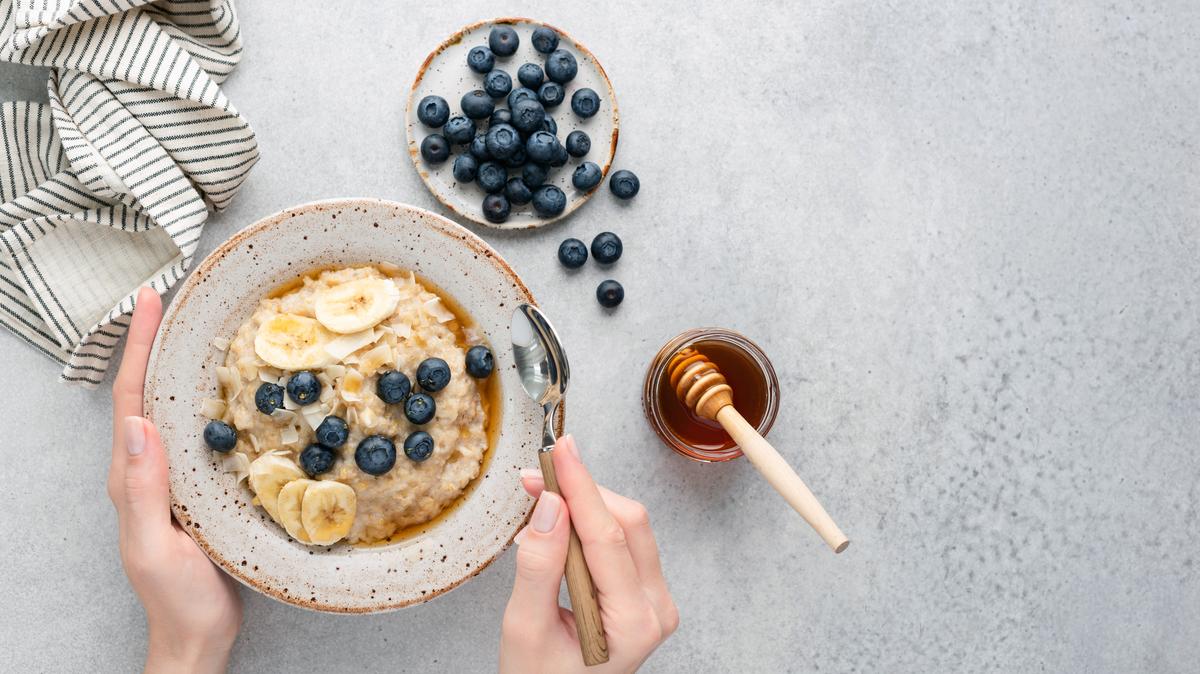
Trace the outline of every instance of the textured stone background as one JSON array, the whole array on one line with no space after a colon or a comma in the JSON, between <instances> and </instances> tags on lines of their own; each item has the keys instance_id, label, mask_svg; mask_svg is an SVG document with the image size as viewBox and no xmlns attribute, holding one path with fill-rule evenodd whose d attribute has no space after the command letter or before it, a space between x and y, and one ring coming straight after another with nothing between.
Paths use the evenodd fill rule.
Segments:
<instances>
[{"instance_id":1,"label":"textured stone background","mask_svg":"<svg viewBox=\"0 0 1200 674\"><path fill-rule=\"evenodd\" d=\"M289 3L261 0L240 4L247 53L226 90L260 135L263 159L231 210L213 218L201 244L206 251L244 225L281 208L322 197L378 196L436 208L402 149L404 94L426 52L463 23L504 14L535 15L571 31L599 56L618 89L624 128L616 165L639 172L643 194L626 206L604 193L568 221L534 234L481 233L516 266L563 331L575 372L571 425L601 480L650 506L684 624L648 663L647 672L1193 671L1200 654L1200 385L1200 232L1200 6L1193 2L859 2L451 3ZM114 517L104 492L110 425L109 395L59 386L54 367L4 332L6 470L0 471L5 607L0 644L10 671L132 671L140 665L145 637L142 613L118 566ZM646 363L660 344L682 329L709 323L737 328L761 343L782 376L783 410L771 439L792 459L855 543L835 557L746 464L705 466L689 463L661 447L640 417L639 386ZM510 553L468 585L428 605L384 616L345 618L302 612L246 592L246 622L232 662L235 671L487 671L495 661L498 624L514 569ZM626 285L628 299L614 316L603 316L592 295L603 273L593 265L570 277L553 260L559 240L620 232L627 252L612 274ZM43 97L44 72L3 64L0 89L5 98Z\"/></svg>"}]
</instances>

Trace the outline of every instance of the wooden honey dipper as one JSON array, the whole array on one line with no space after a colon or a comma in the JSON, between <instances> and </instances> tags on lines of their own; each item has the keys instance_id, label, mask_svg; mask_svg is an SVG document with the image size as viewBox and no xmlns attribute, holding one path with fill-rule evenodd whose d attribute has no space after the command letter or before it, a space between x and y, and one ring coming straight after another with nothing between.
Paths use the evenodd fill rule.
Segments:
<instances>
[{"instance_id":1,"label":"wooden honey dipper","mask_svg":"<svg viewBox=\"0 0 1200 674\"><path fill-rule=\"evenodd\" d=\"M675 354L667 364L670 383L680 401L697 415L718 422L738 445L743 453L771 485L817 532L836 554L848 547L849 541L800 477L761 434L743 418L733 405L733 392L719 368L704 355L693 348L687 347Z\"/></svg>"}]
</instances>

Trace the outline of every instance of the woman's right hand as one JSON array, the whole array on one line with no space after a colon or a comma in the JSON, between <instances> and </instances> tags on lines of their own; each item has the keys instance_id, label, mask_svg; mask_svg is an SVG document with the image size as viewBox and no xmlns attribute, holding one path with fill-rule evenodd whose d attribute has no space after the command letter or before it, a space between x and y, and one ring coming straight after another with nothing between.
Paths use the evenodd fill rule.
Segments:
<instances>
[{"instance_id":1,"label":"woman's right hand","mask_svg":"<svg viewBox=\"0 0 1200 674\"><path fill-rule=\"evenodd\" d=\"M544 491L540 471L523 474L523 485L538 501L528 526L518 534L517 575L503 620L500 653L500 673L514 674L586 672L592 674L635 671L678 626L679 616L663 577L658 550L645 508L639 503L597 486L580 460L575 440L568 435L558 441L553 452L555 469L562 496ZM558 599L567 553L570 521L574 523L597 593L611 660L600 666L584 667L572 612L559 606Z\"/></svg>"}]
</instances>

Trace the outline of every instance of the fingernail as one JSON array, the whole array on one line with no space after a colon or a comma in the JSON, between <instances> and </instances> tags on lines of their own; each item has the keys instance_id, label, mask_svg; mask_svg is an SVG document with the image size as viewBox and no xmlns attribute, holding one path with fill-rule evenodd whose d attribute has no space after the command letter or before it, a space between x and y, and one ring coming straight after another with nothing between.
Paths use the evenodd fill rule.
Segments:
<instances>
[{"instance_id":1,"label":"fingernail","mask_svg":"<svg viewBox=\"0 0 1200 674\"><path fill-rule=\"evenodd\" d=\"M132 456L140 455L144 451L146 441L144 429L144 421L141 417L131 416L124 419L125 431L125 442L128 454Z\"/></svg>"},{"instance_id":2,"label":"fingernail","mask_svg":"<svg viewBox=\"0 0 1200 674\"><path fill-rule=\"evenodd\" d=\"M530 522L530 526L539 533L546 533L553 529L558 517L561 506L560 496L546 490L539 498Z\"/></svg>"},{"instance_id":3,"label":"fingernail","mask_svg":"<svg viewBox=\"0 0 1200 674\"><path fill-rule=\"evenodd\" d=\"M564 437L564 444L571 454L577 461L581 461L580 453L574 438L570 433Z\"/></svg>"},{"instance_id":4,"label":"fingernail","mask_svg":"<svg viewBox=\"0 0 1200 674\"><path fill-rule=\"evenodd\" d=\"M522 480L527 479L535 479L539 481L543 479L540 469L532 468L522 468L520 471L520 476Z\"/></svg>"}]
</instances>

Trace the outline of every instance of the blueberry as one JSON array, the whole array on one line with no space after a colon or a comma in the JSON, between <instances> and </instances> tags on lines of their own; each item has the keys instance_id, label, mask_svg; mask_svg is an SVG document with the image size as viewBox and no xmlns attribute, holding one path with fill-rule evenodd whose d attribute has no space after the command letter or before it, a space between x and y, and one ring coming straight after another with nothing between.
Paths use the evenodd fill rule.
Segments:
<instances>
[{"instance_id":1,"label":"blueberry","mask_svg":"<svg viewBox=\"0 0 1200 674\"><path fill-rule=\"evenodd\" d=\"M532 192L520 177L512 177L506 184L504 195L510 204L517 205L523 205L528 203L532 198Z\"/></svg>"},{"instance_id":2,"label":"blueberry","mask_svg":"<svg viewBox=\"0 0 1200 674\"><path fill-rule=\"evenodd\" d=\"M479 161L470 154L461 154L454 160L452 171L454 176L459 182L468 183L474 181L478 168Z\"/></svg>"},{"instance_id":3,"label":"blueberry","mask_svg":"<svg viewBox=\"0 0 1200 674\"><path fill-rule=\"evenodd\" d=\"M479 90L472 90L463 95L460 101L460 106L463 112L468 118L475 119L481 119L489 117L492 113L494 109L494 103L485 91Z\"/></svg>"},{"instance_id":4,"label":"blueberry","mask_svg":"<svg viewBox=\"0 0 1200 674\"><path fill-rule=\"evenodd\" d=\"M425 424L434 418L436 411L436 404L433 398L427 394L423 393L413 393L405 402L405 415L409 422L419 425Z\"/></svg>"},{"instance_id":5,"label":"blueberry","mask_svg":"<svg viewBox=\"0 0 1200 674\"><path fill-rule=\"evenodd\" d=\"M485 136L487 151L493 158L502 159L512 156L521 144L521 140L517 131L513 126L506 124L500 124L490 127Z\"/></svg>"},{"instance_id":6,"label":"blueberry","mask_svg":"<svg viewBox=\"0 0 1200 674\"><path fill-rule=\"evenodd\" d=\"M491 158L486 146L486 134L479 134L474 137L470 144L469 153L480 162L486 161Z\"/></svg>"},{"instance_id":7,"label":"blueberry","mask_svg":"<svg viewBox=\"0 0 1200 674\"><path fill-rule=\"evenodd\" d=\"M396 459L396 451L394 443L387 437L380 435L371 435L358 442L355 453L355 461L359 468L365 473L376 476L385 474L394 466Z\"/></svg>"},{"instance_id":8,"label":"blueberry","mask_svg":"<svg viewBox=\"0 0 1200 674\"><path fill-rule=\"evenodd\" d=\"M566 197L562 190L553 185L544 185L534 192L532 203L535 210L541 217L552 217L561 214L565 208L566 204Z\"/></svg>"},{"instance_id":9,"label":"blueberry","mask_svg":"<svg viewBox=\"0 0 1200 674\"><path fill-rule=\"evenodd\" d=\"M426 431L416 431L409 435L405 440L403 445L406 456L411 460L415 462L421 462L429 458L433 452L434 448L434 440Z\"/></svg>"},{"instance_id":10,"label":"blueberry","mask_svg":"<svg viewBox=\"0 0 1200 674\"><path fill-rule=\"evenodd\" d=\"M424 138L421 144L420 149L422 156L428 163L439 164L445 161L449 157L450 151L450 146L446 138L440 134L429 134Z\"/></svg>"},{"instance_id":11,"label":"blueberry","mask_svg":"<svg viewBox=\"0 0 1200 674\"><path fill-rule=\"evenodd\" d=\"M576 269L581 267L585 264L588 257L588 250L585 244L581 240L574 238L568 238L561 243L558 249L558 258L561 264L570 269Z\"/></svg>"},{"instance_id":12,"label":"blueberry","mask_svg":"<svg viewBox=\"0 0 1200 674\"><path fill-rule=\"evenodd\" d=\"M589 88L576 90L572 96L571 103L572 110L578 115L583 118L590 118L599 110L600 100L595 91Z\"/></svg>"},{"instance_id":13,"label":"blueberry","mask_svg":"<svg viewBox=\"0 0 1200 674\"><path fill-rule=\"evenodd\" d=\"M541 67L533 63L524 63L518 70L517 78L522 85L536 91L541 85L544 80L544 74Z\"/></svg>"},{"instance_id":14,"label":"blueberry","mask_svg":"<svg viewBox=\"0 0 1200 674\"><path fill-rule=\"evenodd\" d=\"M591 147L590 137L583 131L579 130L575 130L568 134L565 144L566 150L571 156L580 157L587 155Z\"/></svg>"},{"instance_id":15,"label":"blueberry","mask_svg":"<svg viewBox=\"0 0 1200 674\"><path fill-rule=\"evenodd\" d=\"M512 110L520 100L538 100L538 93L526 87L521 87L513 90L508 96L507 103L510 110Z\"/></svg>"},{"instance_id":16,"label":"blueberry","mask_svg":"<svg viewBox=\"0 0 1200 674\"><path fill-rule=\"evenodd\" d=\"M562 85L555 82L546 82L539 87L538 92L538 99L546 109L556 107L562 103L565 98L565 90Z\"/></svg>"},{"instance_id":17,"label":"blueberry","mask_svg":"<svg viewBox=\"0 0 1200 674\"><path fill-rule=\"evenodd\" d=\"M579 70L575 57L569 52L561 49L557 49L547 56L545 69L548 79L559 84L563 84L573 80Z\"/></svg>"},{"instance_id":18,"label":"blueberry","mask_svg":"<svg viewBox=\"0 0 1200 674\"><path fill-rule=\"evenodd\" d=\"M261 413L271 415L275 410L284 406L284 388L274 383L264 382L257 389L255 395L255 403L257 408Z\"/></svg>"},{"instance_id":19,"label":"blueberry","mask_svg":"<svg viewBox=\"0 0 1200 674\"><path fill-rule=\"evenodd\" d=\"M598 286L596 292L597 300L604 308L613 308L619 305L623 301L624 295L623 287L617 281L609 279L601 282Z\"/></svg>"},{"instance_id":20,"label":"blueberry","mask_svg":"<svg viewBox=\"0 0 1200 674\"><path fill-rule=\"evenodd\" d=\"M496 108L493 112L489 120L489 127L501 124L507 124L511 125L512 117L511 112L505 108Z\"/></svg>"},{"instance_id":21,"label":"blueberry","mask_svg":"<svg viewBox=\"0 0 1200 674\"><path fill-rule=\"evenodd\" d=\"M519 38L515 30L508 26L495 26L490 32L488 41L491 51L500 56L509 56L513 54L517 51L519 44Z\"/></svg>"},{"instance_id":22,"label":"blueberry","mask_svg":"<svg viewBox=\"0 0 1200 674\"><path fill-rule=\"evenodd\" d=\"M468 349L465 358L465 368L468 375L474 378L481 379L487 378L494 371L494 358L492 353L488 347L483 345L476 345Z\"/></svg>"},{"instance_id":23,"label":"blueberry","mask_svg":"<svg viewBox=\"0 0 1200 674\"><path fill-rule=\"evenodd\" d=\"M602 173L598 165L593 162L586 161L577 166L572 176L572 184L578 189L582 191L587 191L596 187L601 181L603 177Z\"/></svg>"},{"instance_id":24,"label":"blueberry","mask_svg":"<svg viewBox=\"0 0 1200 674\"><path fill-rule=\"evenodd\" d=\"M327 472L333 467L338 454L332 449L316 443L308 445L299 455L299 465L309 477L314 477Z\"/></svg>"},{"instance_id":25,"label":"blueberry","mask_svg":"<svg viewBox=\"0 0 1200 674\"><path fill-rule=\"evenodd\" d=\"M557 134L557 124L554 119L547 114L543 119L541 130L546 131L552 134Z\"/></svg>"},{"instance_id":26,"label":"blueberry","mask_svg":"<svg viewBox=\"0 0 1200 674\"><path fill-rule=\"evenodd\" d=\"M468 65L472 70L478 73L486 73L492 70L494 66L495 60L493 52L486 47L478 46L473 48L469 51L467 59Z\"/></svg>"},{"instance_id":27,"label":"blueberry","mask_svg":"<svg viewBox=\"0 0 1200 674\"><path fill-rule=\"evenodd\" d=\"M495 193L486 195L482 204L483 213L488 222L498 223L502 223L507 220L511 212L511 207L507 198L502 194Z\"/></svg>"},{"instance_id":28,"label":"blueberry","mask_svg":"<svg viewBox=\"0 0 1200 674\"><path fill-rule=\"evenodd\" d=\"M376 383L376 393L380 399L389 404L396 404L404 401L411 392L411 384L409 378L404 374L395 370L389 370L380 375Z\"/></svg>"},{"instance_id":29,"label":"blueberry","mask_svg":"<svg viewBox=\"0 0 1200 674\"><path fill-rule=\"evenodd\" d=\"M611 264L615 262L620 258L623 251L623 245L621 239L615 234L611 232L602 232L593 239L591 246L591 252L594 259L601 264Z\"/></svg>"},{"instance_id":30,"label":"blueberry","mask_svg":"<svg viewBox=\"0 0 1200 674\"><path fill-rule=\"evenodd\" d=\"M535 131L526 142L525 146L529 159L539 164L548 164L557 154L558 139L551 133L546 131Z\"/></svg>"},{"instance_id":31,"label":"blueberry","mask_svg":"<svg viewBox=\"0 0 1200 674\"><path fill-rule=\"evenodd\" d=\"M528 159L527 153L523 143L517 146L517 150L509 157L501 160L501 163L508 168L521 168L527 163Z\"/></svg>"},{"instance_id":32,"label":"blueberry","mask_svg":"<svg viewBox=\"0 0 1200 674\"><path fill-rule=\"evenodd\" d=\"M340 447L348 440L349 434L349 428L345 420L337 416L331 415L324 418L315 431L315 436L318 443L328 448L333 449Z\"/></svg>"},{"instance_id":33,"label":"blueberry","mask_svg":"<svg viewBox=\"0 0 1200 674\"><path fill-rule=\"evenodd\" d=\"M552 167L560 167L566 164L569 158L569 156L565 148L559 143L556 149L557 151L556 155L549 164Z\"/></svg>"},{"instance_id":34,"label":"blueberry","mask_svg":"<svg viewBox=\"0 0 1200 674\"><path fill-rule=\"evenodd\" d=\"M218 420L212 420L207 423L203 431L203 438L208 447L216 452L226 453L230 451L236 446L237 440L237 431L230 425Z\"/></svg>"},{"instance_id":35,"label":"blueberry","mask_svg":"<svg viewBox=\"0 0 1200 674\"><path fill-rule=\"evenodd\" d=\"M493 99L506 97L512 88L512 80L506 71L499 70L493 70L486 75L484 79L484 91Z\"/></svg>"},{"instance_id":36,"label":"blueberry","mask_svg":"<svg viewBox=\"0 0 1200 674\"><path fill-rule=\"evenodd\" d=\"M499 164L493 161L488 161L481 164L478 169L476 180L480 187L487 193L497 193L503 190L508 177L506 168Z\"/></svg>"},{"instance_id":37,"label":"blueberry","mask_svg":"<svg viewBox=\"0 0 1200 674\"><path fill-rule=\"evenodd\" d=\"M544 183L547 176L547 168L531 162L522 168L522 181L531 189L541 186Z\"/></svg>"},{"instance_id":38,"label":"blueberry","mask_svg":"<svg viewBox=\"0 0 1200 674\"><path fill-rule=\"evenodd\" d=\"M612 193L619 198L624 199L630 199L638 194L640 187L640 182L636 175L630 171L626 170L618 170L611 175L609 179L609 186Z\"/></svg>"},{"instance_id":39,"label":"blueberry","mask_svg":"<svg viewBox=\"0 0 1200 674\"><path fill-rule=\"evenodd\" d=\"M449 107L447 102L444 98L434 95L430 95L422 98L417 107L417 114L420 121L427 126L435 128L443 126L449 118Z\"/></svg>"},{"instance_id":40,"label":"blueberry","mask_svg":"<svg viewBox=\"0 0 1200 674\"><path fill-rule=\"evenodd\" d=\"M539 129L545 116L544 108L540 103L534 100L520 100L511 109L513 116L513 126L522 131L529 133Z\"/></svg>"},{"instance_id":41,"label":"blueberry","mask_svg":"<svg viewBox=\"0 0 1200 674\"><path fill-rule=\"evenodd\" d=\"M531 40L534 47L538 52L548 54L552 52L557 48L559 41L559 35L552 29L544 26L534 29Z\"/></svg>"},{"instance_id":42,"label":"blueberry","mask_svg":"<svg viewBox=\"0 0 1200 674\"><path fill-rule=\"evenodd\" d=\"M450 143L458 145L466 144L472 141L476 132L476 125L474 121L463 116L455 116L450 119L443 128L443 134Z\"/></svg>"},{"instance_id":43,"label":"blueberry","mask_svg":"<svg viewBox=\"0 0 1200 674\"><path fill-rule=\"evenodd\" d=\"M301 371L292 376L287 382L286 387L288 395L296 404L303 406L318 402L321 390L321 384L315 375L308 371Z\"/></svg>"}]
</instances>

